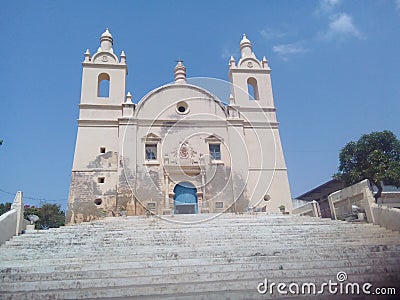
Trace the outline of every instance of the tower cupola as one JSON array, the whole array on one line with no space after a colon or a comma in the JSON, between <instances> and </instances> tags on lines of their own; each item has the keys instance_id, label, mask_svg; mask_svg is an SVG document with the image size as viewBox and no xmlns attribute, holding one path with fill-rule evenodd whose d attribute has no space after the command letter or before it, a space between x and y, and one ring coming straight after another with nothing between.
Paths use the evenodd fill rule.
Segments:
<instances>
[{"instance_id":1,"label":"tower cupola","mask_svg":"<svg viewBox=\"0 0 400 300\"><path fill-rule=\"evenodd\" d=\"M243 37L240 43L241 57L248 57L252 56L252 45L250 41L250 40L247 39L246 34L243 34Z\"/></svg>"},{"instance_id":2,"label":"tower cupola","mask_svg":"<svg viewBox=\"0 0 400 300\"><path fill-rule=\"evenodd\" d=\"M101 35L100 40L100 47L102 51L112 51L113 41L112 35L111 34L107 28L105 32Z\"/></svg>"}]
</instances>

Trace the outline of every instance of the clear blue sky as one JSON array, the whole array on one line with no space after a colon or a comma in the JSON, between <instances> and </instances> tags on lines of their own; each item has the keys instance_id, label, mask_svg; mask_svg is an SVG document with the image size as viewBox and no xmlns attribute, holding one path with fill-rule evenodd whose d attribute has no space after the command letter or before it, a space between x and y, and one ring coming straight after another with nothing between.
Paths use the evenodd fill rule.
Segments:
<instances>
[{"instance_id":1,"label":"clear blue sky","mask_svg":"<svg viewBox=\"0 0 400 300\"><path fill-rule=\"evenodd\" d=\"M64 1L2 1L0 12L1 43L0 50L0 137L5 141L0 148L0 189L12 192L22 190L25 196L43 199L66 199L58 203L65 207L69 188L77 125L83 55L88 47L93 54L97 49L101 33L108 27L113 35L115 53L126 52L129 71L127 86L136 101L154 88L172 80L175 61L178 57L184 59L189 77L206 76L227 80L227 66L230 54L238 58L240 38L244 32L252 42L255 54L260 58L265 54L271 65L274 96L293 198L329 179L337 169L339 151L348 141L358 139L361 134L387 129L400 136L399 114L400 110L400 0L352 1L73 1ZM13 201L13 196L0 192L0 202ZM38 201L26 199L27 203L39 205Z\"/></svg>"}]
</instances>

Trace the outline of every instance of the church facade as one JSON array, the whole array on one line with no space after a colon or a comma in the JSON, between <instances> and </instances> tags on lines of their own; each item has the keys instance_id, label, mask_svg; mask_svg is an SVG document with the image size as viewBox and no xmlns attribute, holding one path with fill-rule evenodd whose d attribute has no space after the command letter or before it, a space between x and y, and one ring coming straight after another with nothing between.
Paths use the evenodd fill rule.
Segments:
<instances>
[{"instance_id":1,"label":"church facade","mask_svg":"<svg viewBox=\"0 0 400 300\"><path fill-rule=\"evenodd\" d=\"M93 56L86 50L83 68L79 120L67 212L67 223L78 223L95 219L102 215L113 215L122 211L129 215L142 215L150 212L159 215L214 213L232 212L237 213L253 210L260 210L269 213L279 213L281 205L291 212L292 205L286 166L279 134L270 76L271 70L266 59L258 60L252 50L252 44L244 34L240 44L241 56L237 63L232 56L229 62L229 76L230 95L225 99L220 99L205 88L189 83L186 77L186 69L182 62L178 62L174 70L174 82L155 89L133 104L131 94L126 92L126 78L128 70L124 51L119 57L113 53L113 36L106 30L100 38L100 46Z\"/></svg>"}]
</instances>

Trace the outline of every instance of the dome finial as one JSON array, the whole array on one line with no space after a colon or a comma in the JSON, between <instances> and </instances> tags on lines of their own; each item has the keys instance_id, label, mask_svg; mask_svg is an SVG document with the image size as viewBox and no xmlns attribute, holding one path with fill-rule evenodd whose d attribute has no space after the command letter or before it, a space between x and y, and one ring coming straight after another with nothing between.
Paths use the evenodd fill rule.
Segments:
<instances>
[{"instance_id":1,"label":"dome finial","mask_svg":"<svg viewBox=\"0 0 400 300\"><path fill-rule=\"evenodd\" d=\"M132 100L132 96L130 92L128 90L126 97L125 105L126 104L133 104Z\"/></svg>"},{"instance_id":2,"label":"dome finial","mask_svg":"<svg viewBox=\"0 0 400 300\"><path fill-rule=\"evenodd\" d=\"M105 32L101 35L100 40L100 46L102 51L111 51L112 49L113 42L113 38L110 32L109 33L109 28L106 28Z\"/></svg>"},{"instance_id":3,"label":"dome finial","mask_svg":"<svg viewBox=\"0 0 400 300\"><path fill-rule=\"evenodd\" d=\"M122 50L120 55L121 61L121 63L126 63L126 55L124 51Z\"/></svg>"},{"instance_id":4,"label":"dome finial","mask_svg":"<svg viewBox=\"0 0 400 300\"><path fill-rule=\"evenodd\" d=\"M88 48L84 54L85 60L85 62L89 62L90 60L90 52Z\"/></svg>"},{"instance_id":5,"label":"dome finial","mask_svg":"<svg viewBox=\"0 0 400 300\"><path fill-rule=\"evenodd\" d=\"M183 64L183 60L179 58L178 57L177 64L174 69L174 77L175 83L183 84L186 83L186 68Z\"/></svg>"},{"instance_id":6,"label":"dome finial","mask_svg":"<svg viewBox=\"0 0 400 300\"><path fill-rule=\"evenodd\" d=\"M249 39L248 41L246 34L243 34L243 37L240 43L240 48L242 57L247 57L252 55L252 45L250 41Z\"/></svg>"}]
</instances>

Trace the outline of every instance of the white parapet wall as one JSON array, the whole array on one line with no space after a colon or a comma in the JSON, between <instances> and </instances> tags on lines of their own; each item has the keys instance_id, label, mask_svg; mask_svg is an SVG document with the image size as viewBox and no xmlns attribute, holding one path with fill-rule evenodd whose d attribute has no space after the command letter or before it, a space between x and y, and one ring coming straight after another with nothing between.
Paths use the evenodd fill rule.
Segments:
<instances>
[{"instance_id":1,"label":"white parapet wall","mask_svg":"<svg viewBox=\"0 0 400 300\"><path fill-rule=\"evenodd\" d=\"M379 199L379 203L383 205L384 206L391 208L400 208L400 192L398 191L390 191L388 192L382 192L381 198Z\"/></svg>"},{"instance_id":2,"label":"white parapet wall","mask_svg":"<svg viewBox=\"0 0 400 300\"><path fill-rule=\"evenodd\" d=\"M0 245L4 243L12 237L21 233L25 229L26 223L23 218L24 214L22 195L22 192L18 191L16 195L13 203L11 207L11 210L0 216Z\"/></svg>"},{"instance_id":3,"label":"white parapet wall","mask_svg":"<svg viewBox=\"0 0 400 300\"><path fill-rule=\"evenodd\" d=\"M371 186L368 180L364 180L360 182L333 193L328 196L330 208L334 219L343 219L352 213L352 205L356 205L362 207L365 211L368 222L387 228L387 229L400 231L400 209L386 206L385 204L385 200L392 205L398 204L397 198L391 195L390 201L385 199L390 197L384 195L380 201L384 204L376 204L373 193L370 187Z\"/></svg>"},{"instance_id":4,"label":"white parapet wall","mask_svg":"<svg viewBox=\"0 0 400 300\"><path fill-rule=\"evenodd\" d=\"M17 211L15 209L11 209L11 210L7 212L0 216L0 245L4 243L16 234L17 215Z\"/></svg>"},{"instance_id":5,"label":"white parapet wall","mask_svg":"<svg viewBox=\"0 0 400 300\"><path fill-rule=\"evenodd\" d=\"M365 209L366 214L368 222L374 223L373 216L370 207L374 200L373 194L370 188L370 184L367 179L360 182L333 193L328 196L328 199L332 215L334 219L344 219L352 214L352 205L356 205Z\"/></svg>"},{"instance_id":6,"label":"white parapet wall","mask_svg":"<svg viewBox=\"0 0 400 300\"><path fill-rule=\"evenodd\" d=\"M394 208L390 208L385 206L379 205L373 203L371 206L372 213L374 218L374 224L376 224L386 228L392 230L400 231L400 209Z\"/></svg>"},{"instance_id":7,"label":"white parapet wall","mask_svg":"<svg viewBox=\"0 0 400 300\"><path fill-rule=\"evenodd\" d=\"M292 210L292 214L297 214L303 216L321 217L321 215L319 205L317 201L313 200L313 201L307 203L303 205L297 207Z\"/></svg>"}]
</instances>

